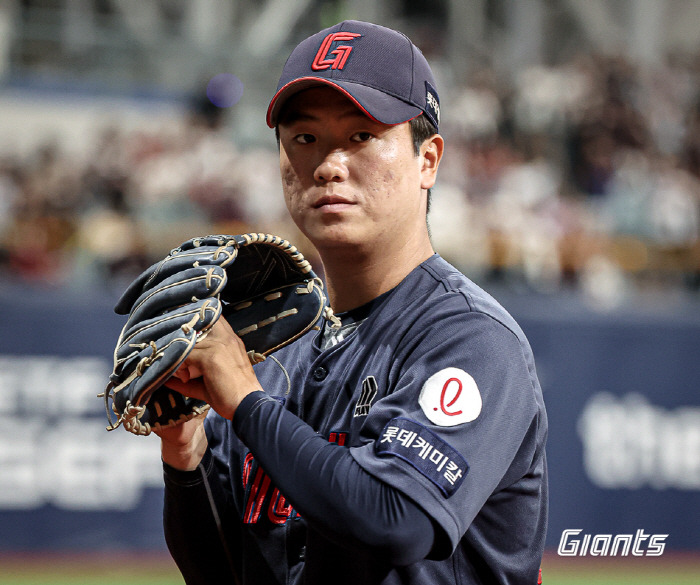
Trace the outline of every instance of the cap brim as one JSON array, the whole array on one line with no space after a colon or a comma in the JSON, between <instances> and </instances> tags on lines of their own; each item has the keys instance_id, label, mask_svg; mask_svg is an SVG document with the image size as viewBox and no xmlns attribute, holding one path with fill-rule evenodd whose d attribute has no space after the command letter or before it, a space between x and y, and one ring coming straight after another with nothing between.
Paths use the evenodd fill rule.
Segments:
<instances>
[{"instance_id":1,"label":"cap brim","mask_svg":"<svg viewBox=\"0 0 700 585\"><path fill-rule=\"evenodd\" d=\"M360 84L344 81L315 77L304 77L295 79L284 86L275 94L270 103L267 114L267 123L270 128L274 128L278 122L278 117L283 105L292 95L310 87L328 85L336 89L342 93L370 118L378 122L388 125L401 124L418 116L423 112L420 108L373 88Z\"/></svg>"}]
</instances>

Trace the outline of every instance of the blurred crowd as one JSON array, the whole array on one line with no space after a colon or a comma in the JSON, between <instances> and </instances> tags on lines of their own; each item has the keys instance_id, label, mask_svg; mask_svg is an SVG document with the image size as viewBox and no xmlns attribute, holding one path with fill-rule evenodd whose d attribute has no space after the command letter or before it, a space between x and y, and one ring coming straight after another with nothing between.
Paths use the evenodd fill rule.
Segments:
<instances>
[{"instance_id":1,"label":"blurred crowd","mask_svg":"<svg viewBox=\"0 0 700 585\"><path fill-rule=\"evenodd\" d=\"M221 110L198 101L178 123L157 132L138 130L126 132L114 127L105 127L87 158L69 157L53 144L46 145L25 159L5 159L0 165L0 270L2 278L37 284L80 287L122 287L150 265L162 258L173 248L189 238L212 233L244 233L248 231L270 231L289 238L295 232L286 216L279 183L277 154L266 150L238 151L221 126Z\"/></svg>"},{"instance_id":2,"label":"blurred crowd","mask_svg":"<svg viewBox=\"0 0 700 585\"><path fill-rule=\"evenodd\" d=\"M468 83L442 92L443 128L448 146L433 197L430 224L436 250L471 276L536 291L581 290L602 306L614 306L639 290L698 292L700 288L700 63L697 58L675 57L654 69L639 69L624 59L586 55L559 66L526 69L507 85L491 70L472 71ZM75 161L50 144L25 157L0 160L0 278L32 282L83 286L124 283L186 238L207 233L269 231L301 242L310 256L314 254L286 217L279 183L276 152L264 150L238 151L222 132L221 121L209 108L195 108L179 127L155 134L106 127L87 160Z\"/></svg>"},{"instance_id":3,"label":"blurred crowd","mask_svg":"<svg viewBox=\"0 0 700 585\"><path fill-rule=\"evenodd\" d=\"M699 291L700 282L700 60L676 56L654 70L640 70L624 59L585 55L557 67L538 67L522 71L513 85L503 87L489 69L472 75L469 84L459 90L444 110L449 117L445 125L451 152L441 178L444 201L439 207L441 220L462 232L458 239L435 233L445 256L486 277L545 292L571 288L580 289L601 307L618 305L637 291Z\"/></svg>"}]
</instances>

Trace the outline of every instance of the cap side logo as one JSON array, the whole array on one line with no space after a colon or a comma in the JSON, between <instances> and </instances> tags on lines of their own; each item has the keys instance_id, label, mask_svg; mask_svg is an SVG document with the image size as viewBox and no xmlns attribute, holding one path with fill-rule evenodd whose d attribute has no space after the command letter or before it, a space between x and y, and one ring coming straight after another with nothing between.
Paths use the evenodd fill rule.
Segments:
<instances>
[{"instance_id":1,"label":"cap side logo","mask_svg":"<svg viewBox=\"0 0 700 585\"><path fill-rule=\"evenodd\" d=\"M363 35L358 33L344 32L331 33L325 37L319 49L314 58L311 68L315 71L325 70L330 68L335 69L343 69L351 52L354 47L347 45L338 45L332 52L330 49L335 42L346 41L350 41ZM329 51L331 55L335 55L335 58L328 58Z\"/></svg>"},{"instance_id":2,"label":"cap side logo","mask_svg":"<svg viewBox=\"0 0 700 585\"><path fill-rule=\"evenodd\" d=\"M428 113L436 127L438 127L440 122L440 110L439 99L436 91L429 82L426 81L426 108Z\"/></svg>"}]
</instances>

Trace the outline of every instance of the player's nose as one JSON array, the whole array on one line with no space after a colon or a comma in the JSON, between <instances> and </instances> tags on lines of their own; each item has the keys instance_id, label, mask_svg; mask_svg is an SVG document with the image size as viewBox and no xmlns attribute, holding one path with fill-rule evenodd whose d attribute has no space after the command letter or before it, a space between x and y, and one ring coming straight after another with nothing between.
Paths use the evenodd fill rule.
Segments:
<instances>
[{"instance_id":1,"label":"player's nose","mask_svg":"<svg viewBox=\"0 0 700 585\"><path fill-rule=\"evenodd\" d=\"M315 181L320 183L333 182L341 182L347 180L349 173L347 165L347 156L343 151L337 150L327 154L321 162L316 168L314 174Z\"/></svg>"}]
</instances>

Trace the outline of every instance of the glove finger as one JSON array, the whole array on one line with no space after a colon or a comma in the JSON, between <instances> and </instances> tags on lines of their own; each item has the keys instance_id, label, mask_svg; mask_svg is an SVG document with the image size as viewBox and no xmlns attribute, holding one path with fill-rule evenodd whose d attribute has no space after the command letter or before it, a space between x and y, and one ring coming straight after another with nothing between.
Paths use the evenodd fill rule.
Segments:
<instances>
[{"instance_id":1,"label":"glove finger","mask_svg":"<svg viewBox=\"0 0 700 585\"><path fill-rule=\"evenodd\" d=\"M197 332L208 330L218 319L221 313L221 304L217 298L209 298L178 307L151 319L135 323L131 328L125 330L116 354L118 363L147 346L153 340L160 340L180 328L186 335L191 327Z\"/></svg>"},{"instance_id":2,"label":"glove finger","mask_svg":"<svg viewBox=\"0 0 700 585\"><path fill-rule=\"evenodd\" d=\"M155 288L147 291L141 295L134 305L128 320L125 330L129 330L137 323L156 317L166 310L191 303L195 300L216 296L225 286L227 278L225 270L218 266L205 267L201 266L180 272L166 279Z\"/></svg>"},{"instance_id":3,"label":"glove finger","mask_svg":"<svg viewBox=\"0 0 700 585\"><path fill-rule=\"evenodd\" d=\"M221 305L217 298L200 300L179 308L158 318L139 324L126 334L121 346L117 349L117 364L110 379L114 387L112 409L130 432L141 435L151 433L151 426L174 425L207 411L208 407L203 401L179 396L169 397L167 402L161 400L151 406L153 395L187 358L197 341L199 331L207 331L220 317Z\"/></svg>"},{"instance_id":4,"label":"glove finger","mask_svg":"<svg viewBox=\"0 0 700 585\"><path fill-rule=\"evenodd\" d=\"M131 405L140 406L148 401L153 391L165 382L187 357L196 343L197 333L193 328L187 335L179 328L154 343L155 347L150 345L125 360L116 376L114 393L113 398L114 406L118 414L124 413L128 401Z\"/></svg>"},{"instance_id":5,"label":"glove finger","mask_svg":"<svg viewBox=\"0 0 700 585\"><path fill-rule=\"evenodd\" d=\"M119 314L128 314L141 297L148 291L155 288L174 275L194 267L215 265L225 267L232 263L238 254L235 246L203 246L195 247L191 245L184 250L176 247L166 258L155 264L145 271L130 284L120 298L115 306L115 312Z\"/></svg>"},{"instance_id":6,"label":"glove finger","mask_svg":"<svg viewBox=\"0 0 700 585\"><path fill-rule=\"evenodd\" d=\"M132 307L134 302L143 292L145 283L157 273L164 261L160 261L147 269L138 276L127 288L122 294L114 308L115 313L120 314L128 314Z\"/></svg>"}]
</instances>

